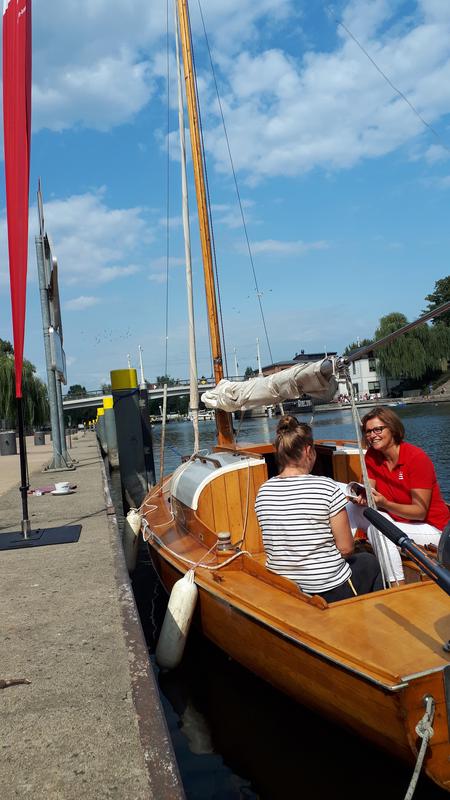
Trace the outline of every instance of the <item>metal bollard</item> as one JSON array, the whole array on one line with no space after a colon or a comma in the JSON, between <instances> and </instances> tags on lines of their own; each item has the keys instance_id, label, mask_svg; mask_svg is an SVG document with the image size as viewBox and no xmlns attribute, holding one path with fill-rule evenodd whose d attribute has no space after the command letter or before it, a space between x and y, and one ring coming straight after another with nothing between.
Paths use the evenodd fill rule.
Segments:
<instances>
[{"instance_id":1,"label":"metal bollard","mask_svg":"<svg viewBox=\"0 0 450 800\"><path fill-rule=\"evenodd\" d=\"M111 370L111 383L114 402L114 408L121 480L124 493L129 506L140 506L151 482L146 469L141 420L139 405L139 394L136 369Z\"/></svg>"},{"instance_id":2,"label":"metal bollard","mask_svg":"<svg viewBox=\"0 0 450 800\"><path fill-rule=\"evenodd\" d=\"M14 430L0 432L0 455L16 455L17 451L16 434Z\"/></svg>"},{"instance_id":3,"label":"metal bollard","mask_svg":"<svg viewBox=\"0 0 450 800\"><path fill-rule=\"evenodd\" d=\"M114 400L112 396L110 397L105 397L103 401L104 412L103 416L105 437L107 446L107 450L108 460L111 468L116 468L119 466L119 462L117 438L115 417L114 410Z\"/></svg>"}]
</instances>

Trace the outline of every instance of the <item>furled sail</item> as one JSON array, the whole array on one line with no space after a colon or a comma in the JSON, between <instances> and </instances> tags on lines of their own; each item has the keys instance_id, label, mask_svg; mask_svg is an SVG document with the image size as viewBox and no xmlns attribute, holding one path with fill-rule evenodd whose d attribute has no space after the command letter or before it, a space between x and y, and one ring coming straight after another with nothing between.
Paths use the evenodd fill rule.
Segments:
<instances>
[{"instance_id":1,"label":"furled sail","mask_svg":"<svg viewBox=\"0 0 450 800\"><path fill-rule=\"evenodd\" d=\"M334 374L334 365L332 359L324 359L317 362L297 365L266 377L257 377L241 382L234 382L224 379L219 382L215 388L202 394L201 399L206 407L231 412L238 410L248 410L263 405L271 405L298 398L304 393L316 399L320 399L325 402L332 399L336 392L338 384Z\"/></svg>"}]
</instances>

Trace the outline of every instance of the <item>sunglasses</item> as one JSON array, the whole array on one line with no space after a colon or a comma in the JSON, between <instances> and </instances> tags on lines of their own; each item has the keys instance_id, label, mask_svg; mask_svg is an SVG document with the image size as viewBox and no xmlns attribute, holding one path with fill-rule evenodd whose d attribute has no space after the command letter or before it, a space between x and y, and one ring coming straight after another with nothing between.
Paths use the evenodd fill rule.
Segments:
<instances>
[{"instance_id":1,"label":"sunglasses","mask_svg":"<svg viewBox=\"0 0 450 800\"><path fill-rule=\"evenodd\" d=\"M373 435L378 435L382 433L388 426L385 425L383 426L374 427L370 429L366 429L364 434L367 438Z\"/></svg>"}]
</instances>

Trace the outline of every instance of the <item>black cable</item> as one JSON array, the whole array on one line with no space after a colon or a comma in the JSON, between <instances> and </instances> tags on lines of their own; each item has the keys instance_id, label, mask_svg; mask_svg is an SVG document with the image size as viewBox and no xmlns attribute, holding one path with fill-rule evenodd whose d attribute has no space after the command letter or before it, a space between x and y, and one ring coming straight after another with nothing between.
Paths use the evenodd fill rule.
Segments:
<instances>
[{"instance_id":1,"label":"black cable","mask_svg":"<svg viewBox=\"0 0 450 800\"><path fill-rule=\"evenodd\" d=\"M390 79L377 64L373 58L350 30L342 21L337 18L333 12L332 8L328 7L327 11L337 25L341 27L356 44L388 84L409 107L425 127L429 129L437 139L443 148L450 152L450 148L442 139L440 135L432 125L426 121L404 93L394 85Z\"/></svg>"}]
</instances>

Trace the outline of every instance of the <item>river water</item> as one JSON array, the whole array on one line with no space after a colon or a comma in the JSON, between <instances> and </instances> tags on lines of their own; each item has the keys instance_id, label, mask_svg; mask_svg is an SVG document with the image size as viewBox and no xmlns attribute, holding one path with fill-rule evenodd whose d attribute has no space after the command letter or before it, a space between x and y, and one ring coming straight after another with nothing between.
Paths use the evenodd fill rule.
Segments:
<instances>
[{"instance_id":1,"label":"river water","mask_svg":"<svg viewBox=\"0 0 450 800\"><path fill-rule=\"evenodd\" d=\"M406 432L406 440L424 449L433 461L443 495L450 500L450 403L426 403L408 406L400 406L393 409L402 419ZM356 439L350 408L344 408L326 412L316 412L313 421L314 438L319 439ZM164 460L164 474L172 471L180 462L180 455L191 454L193 447L192 425L187 421L169 423L166 429L166 444ZM238 441L267 442L274 440L275 430L279 417L243 420L241 424L236 420L234 426L238 434ZM199 423L200 431L200 446L211 450L216 442L216 431L214 421L204 421ZM155 460L158 474L161 427L153 426ZM296 415L300 421L311 422L311 414ZM361 416L370 409L360 409Z\"/></svg>"},{"instance_id":2,"label":"river water","mask_svg":"<svg viewBox=\"0 0 450 800\"><path fill-rule=\"evenodd\" d=\"M371 745L301 707L230 659L192 629L181 667L171 673L161 674L155 665L162 701L187 796L191 800L282 800L301 797L308 800L345 796L347 800L402 800L413 771ZM444 496L450 500L450 403L396 408L405 425L408 441L423 447L433 459ZM167 598L154 573L144 546L132 581L152 661ZM164 473L170 472L180 461L180 456L192 452L192 427L187 421L167 425ZM316 413L314 428L316 438L354 438L350 410ZM239 440L271 441L277 423L276 419L243 420L239 434ZM449 795L421 776L414 796L416 800L443 800ZM211 448L215 441L215 422L201 422L200 426L201 446ZM154 451L158 469L160 427L153 427ZM299 415L299 419L310 422L310 415Z\"/></svg>"}]
</instances>

